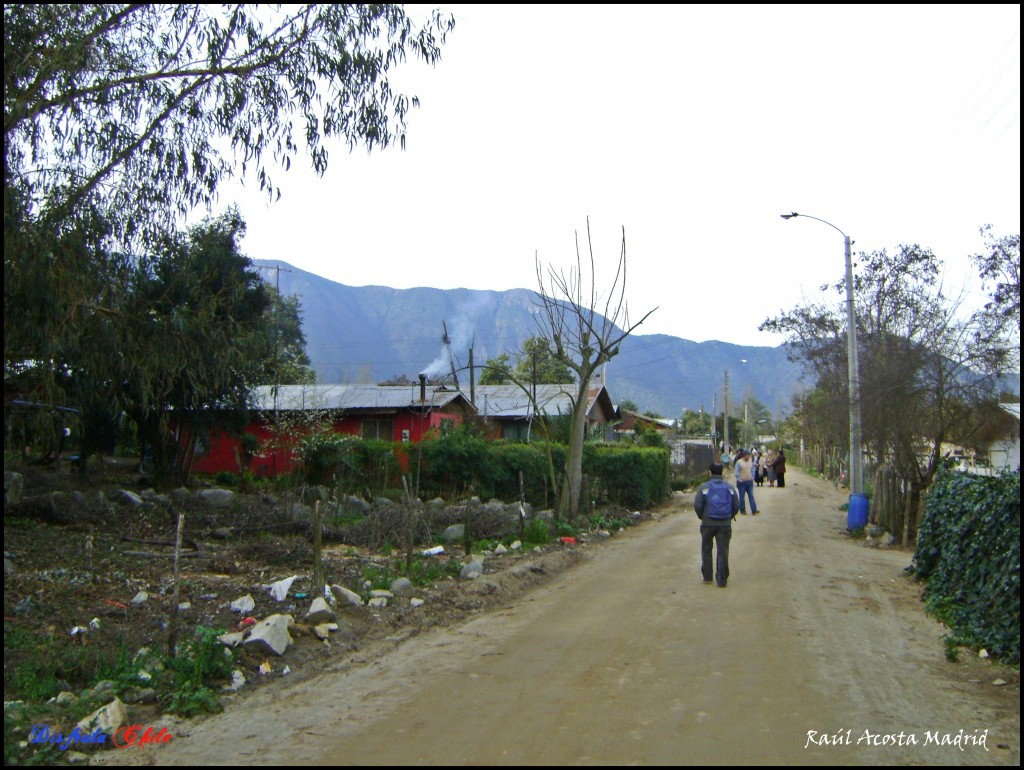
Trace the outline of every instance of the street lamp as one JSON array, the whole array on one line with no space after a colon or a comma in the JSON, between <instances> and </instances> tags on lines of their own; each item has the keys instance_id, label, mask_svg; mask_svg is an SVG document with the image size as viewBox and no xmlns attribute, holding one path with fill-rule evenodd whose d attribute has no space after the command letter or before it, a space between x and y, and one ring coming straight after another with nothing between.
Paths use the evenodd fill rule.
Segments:
<instances>
[{"instance_id":1,"label":"street lamp","mask_svg":"<svg viewBox=\"0 0 1024 770\"><path fill-rule=\"evenodd\" d=\"M724 425L724 435L723 454L730 452L729 441L729 393L728 370L727 368L724 373Z\"/></svg>"},{"instance_id":2,"label":"street lamp","mask_svg":"<svg viewBox=\"0 0 1024 770\"><path fill-rule=\"evenodd\" d=\"M814 216L792 213L779 215L786 220L800 216L821 222L831 227L843 235L845 256L847 320L848 324L847 344L850 436L850 472L851 510L854 496L863 494L863 473L861 443L861 415L859 389L859 373L853 286L853 275L850 237L832 223Z\"/></svg>"}]
</instances>

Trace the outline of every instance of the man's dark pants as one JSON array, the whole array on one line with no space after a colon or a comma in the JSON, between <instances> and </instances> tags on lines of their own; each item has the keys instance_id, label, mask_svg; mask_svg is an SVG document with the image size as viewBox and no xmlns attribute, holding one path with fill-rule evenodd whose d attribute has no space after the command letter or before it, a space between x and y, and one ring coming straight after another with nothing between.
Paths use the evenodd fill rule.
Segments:
<instances>
[{"instance_id":1,"label":"man's dark pants","mask_svg":"<svg viewBox=\"0 0 1024 770\"><path fill-rule=\"evenodd\" d=\"M723 587L727 584L729 573L729 545L731 538L731 524L720 526L701 524L700 531L702 540L701 555L701 568L703 579L709 582L713 579L712 560L713 545L717 542L717 552L715 562L714 576L718 586Z\"/></svg>"}]
</instances>

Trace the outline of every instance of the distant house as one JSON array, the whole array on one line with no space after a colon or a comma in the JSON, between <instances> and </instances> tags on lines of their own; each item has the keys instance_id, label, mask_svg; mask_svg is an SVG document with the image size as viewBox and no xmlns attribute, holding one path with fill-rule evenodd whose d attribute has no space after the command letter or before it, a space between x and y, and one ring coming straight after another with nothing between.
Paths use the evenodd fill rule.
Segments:
<instances>
[{"instance_id":1,"label":"distant house","mask_svg":"<svg viewBox=\"0 0 1024 770\"><path fill-rule=\"evenodd\" d=\"M392 441L417 442L430 431L439 431L462 422L475 411L464 395L458 390L430 387L422 382L418 385L385 386L377 385L292 385L259 387L256 392L257 407L254 418L244 431L258 439L261 450L245 463L242 456L243 442L237 437L214 431L200 441L192 471L201 473L236 472L245 465L259 476L270 476L292 469L294 460L287 446L272 449L275 440L276 426L286 424L298 435L315 423L330 427L333 431L369 439Z\"/></svg>"},{"instance_id":2,"label":"distant house","mask_svg":"<svg viewBox=\"0 0 1024 770\"><path fill-rule=\"evenodd\" d=\"M988 448L988 458L991 466L996 469L1006 468L1013 470L1020 467L1020 422L1021 408L1019 403L1001 403L1000 407L1015 419L1016 432L999 440L991 442Z\"/></svg>"},{"instance_id":3,"label":"distant house","mask_svg":"<svg viewBox=\"0 0 1024 770\"><path fill-rule=\"evenodd\" d=\"M617 428L618 433L632 432L649 428L653 429L660 432L667 431L675 427L675 421L667 418L657 418L644 415L625 409L619 409L620 422Z\"/></svg>"},{"instance_id":4,"label":"distant house","mask_svg":"<svg viewBox=\"0 0 1024 770\"><path fill-rule=\"evenodd\" d=\"M577 386L573 384L550 384L536 385L534 399L516 385L503 385L477 385L474 389L474 396L477 413L491 428L490 437L523 441L540 437L536 432L536 420L572 413ZM611 429L616 418L614 406L604 385L596 384L588 390L587 428L591 435L598 434L605 440L613 440Z\"/></svg>"},{"instance_id":5,"label":"distant house","mask_svg":"<svg viewBox=\"0 0 1024 770\"><path fill-rule=\"evenodd\" d=\"M535 403L516 385L478 385L473 388L475 406L462 390L427 385L422 381L417 385L295 385L258 388L255 417L243 432L257 438L260 448L253 457L245 459L242 439L220 431L201 437L192 471L209 475L223 471L237 472L245 466L258 476L272 476L294 468L293 452L274 435L282 423L293 427L299 435L307 424L329 425L333 431L364 438L418 443L426 434L440 432L476 415L489 429L488 437L523 441L541 437L536 431L538 419L571 414L576 385L537 385ZM613 441L612 426L617 418L613 404L603 384L589 389L587 412L588 432ZM284 446L274 449L275 442Z\"/></svg>"}]
</instances>

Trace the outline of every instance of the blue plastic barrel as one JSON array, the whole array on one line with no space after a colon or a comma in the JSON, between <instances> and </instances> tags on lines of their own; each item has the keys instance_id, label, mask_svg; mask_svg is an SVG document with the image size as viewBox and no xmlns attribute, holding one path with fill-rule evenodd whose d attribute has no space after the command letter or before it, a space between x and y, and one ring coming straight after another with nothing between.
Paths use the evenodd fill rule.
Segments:
<instances>
[{"instance_id":1,"label":"blue plastic barrel","mask_svg":"<svg viewBox=\"0 0 1024 770\"><path fill-rule=\"evenodd\" d=\"M868 524L869 510L869 499L866 494L856 493L850 495L847 520L847 529L852 531L864 528Z\"/></svg>"}]
</instances>

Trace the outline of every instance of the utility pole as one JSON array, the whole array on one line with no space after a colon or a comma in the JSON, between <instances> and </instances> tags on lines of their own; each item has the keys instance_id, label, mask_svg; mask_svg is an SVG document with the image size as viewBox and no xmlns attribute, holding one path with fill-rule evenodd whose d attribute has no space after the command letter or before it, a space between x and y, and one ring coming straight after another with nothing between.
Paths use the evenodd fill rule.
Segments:
<instances>
[{"instance_id":1,"label":"utility pole","mask_svg":"<svg viewBox=\"0 0 1024 770\"><path fill-rule=\"evenodd\" d=\"M280 354L279 350L281 297L280 290L280 272L292 272L292 270L276 265L263 266L256 265L257 269L266 270L274 270L276 274L275 281L274 327L274 359L275 381L272 388L274 420L274 426L278 425L278 418L280 378ZM276 476L276 467L277 449L271 453L271 469L272 475Z\"/></svg>"},{"instance_id":2,"label":"utility pole","mask_svg":"<svg viewBox=\"0 0 1024 770\"><path fill-rule=\"evenodd\" d=\"M726 369L724 373L724 439L723 452L729 452L729 392L728 369Z\"/></svg>"}]
</instances>

